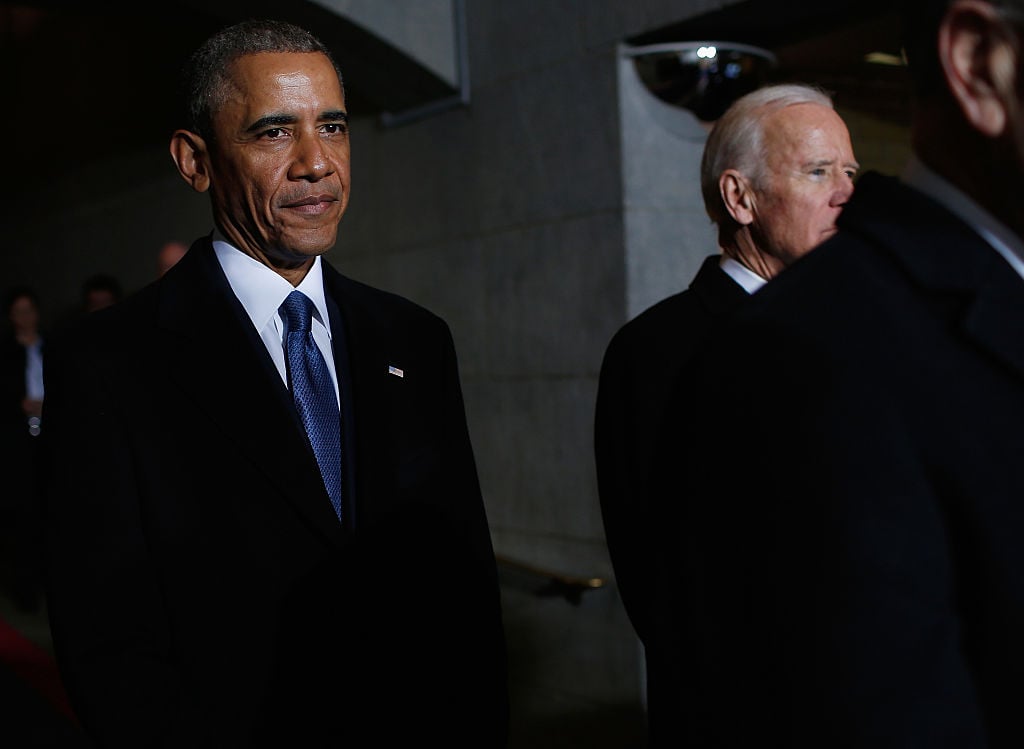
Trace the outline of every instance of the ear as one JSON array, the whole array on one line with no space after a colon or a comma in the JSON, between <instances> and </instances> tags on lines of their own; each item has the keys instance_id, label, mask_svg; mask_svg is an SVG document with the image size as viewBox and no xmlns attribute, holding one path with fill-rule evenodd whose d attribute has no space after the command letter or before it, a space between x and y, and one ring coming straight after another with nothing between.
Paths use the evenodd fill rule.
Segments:
<instances>
[{"instance_id":1,"label":"ear","mask_svg":"<svg viewBox=\"0 0 1024 749\"><path fill-rule=\"evenodd\" d=\"M754 195L746 178L739 171L732 169L727 169L719 176L719 187L722 200L727 210L737 224L745 227L754 221Z\"/></svg>"},{"instance_id":2,"label":"ear","mask_svg":"<svg viewBox=\"0 0 1024 749\"><path fill-rule=\"evenodd\" d=\"M938 43L939 58L950 91L969 124L982 135L992 138L1000 136L1007 126L1009 108L1014 104L1017 54L1012 31L991 4L974 0L953 0L940 25Z\"/></svg>"},{"instance_id":3,"label":"ear","mask_svg":"<svg viewBox=\"0 0 1024 749\"><path fill-rule=\"evenodd\" d=\"M187 130L179 129L172 134L170 145L170 153L181 176L196 192L205 192L210 186L208 155L204 139L197 134Z\"/></svg>"}]
</instances>

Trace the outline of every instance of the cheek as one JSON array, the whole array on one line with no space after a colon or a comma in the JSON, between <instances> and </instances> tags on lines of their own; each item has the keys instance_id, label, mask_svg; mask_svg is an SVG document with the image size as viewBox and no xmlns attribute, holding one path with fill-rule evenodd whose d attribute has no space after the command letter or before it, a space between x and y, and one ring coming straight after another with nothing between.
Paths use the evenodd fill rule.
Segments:
<instances>
[{"instance_id":1,"label":"cheek","mask_svg":"<svg viewBox=\"0 0 1024 749\"><path fill-rule=\"evenodd\" d=\"M212 183L223 204L236 206L247 205L250 201L250 195L253 191L253 181L251 177L252 172L248 170L245 166L233 163L223 165L214 176Z\"/></svg>"},{"instance_id":2,"label":"cheek","mask_svg":"<svg viewBox=\"0 0 1024 749\"><path fill-rule=\"evenodd\" d=\"M790 237L800 233L800 228L807 222L809 205L796 194L786 194L773 201L766 212L768 231L771 235L777 238Z\"/></svg>"},{"instance_id":3,"label":"cheek","mask_svg":"<svg viewBox=\"0 0 1024 749\"><path fill-rule=\"evenodd\" d=\"M347 152L336 156L334 160L335 170L341 182L347 186L350 181L351 172L350 167L350 160Z\"/></svg>"},{"instance_id":4,"label":"cheek","mask_svg":"<svg viewBox=\"0 0 1024 749\"><path fill-rule=\"evenodd\" d=\"M820 185L813 189L797 192L792 195L786 210L796 224L802 226L818 223L829 210L831 190Z\"/></svg>"},{"instance_id":5,"label":"cheek","mask_svg":"<svg viewBox=\"0 0 1024 749\"><path fill-rule=\"evenodd\" d=\"M255 158L235 164L234 182L237 189L249 195L250 199L261 196L265 197L273 194L276 189L286 178L286 166L278 160L268 156L264 158Z\"/></svg>"}]
</instances>

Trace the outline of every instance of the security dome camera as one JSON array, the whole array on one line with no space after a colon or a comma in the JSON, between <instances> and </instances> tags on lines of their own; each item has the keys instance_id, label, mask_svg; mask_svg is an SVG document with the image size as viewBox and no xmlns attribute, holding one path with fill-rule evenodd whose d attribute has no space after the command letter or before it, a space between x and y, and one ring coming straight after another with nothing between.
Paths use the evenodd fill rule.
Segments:
<instances>
[{"instance_id":1,"label":"security dome camera","mask_svg":"<svg viewBox=\"0 0 1024 749\"><path fill-rule=\"evenodd\" d=\"M630 47L624 53L632 58L639 77L650 93L666 103L688 109L704 122L711 122L719 118L734 100L762 86L777 63L775 55L768 50L734 42L699 41L695 42L676 42Z\"/></svg>"}]
</instances>

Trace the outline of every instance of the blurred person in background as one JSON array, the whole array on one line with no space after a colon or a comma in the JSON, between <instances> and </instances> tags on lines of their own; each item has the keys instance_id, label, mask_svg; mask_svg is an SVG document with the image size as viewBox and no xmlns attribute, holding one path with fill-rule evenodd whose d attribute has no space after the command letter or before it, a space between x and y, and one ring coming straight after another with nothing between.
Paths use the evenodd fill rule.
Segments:
<instances>
[{"instance_id":1,"label":"blurred person in background","mask_svg":"<svg viewBox=\"0 0 1024 749\"><path fill-rule=\"evenodd\" d=\"M5 567L3 580L14 602L23 610L35 610L39 605L41 594L40 567L38 441L42 428L44 338L41 330L40 301L34 289L28 286L18 286L8 290L4 297L4 329L0 345L0 458L3 466L0 505L0 539Z\"/></svg>"},{"instance_id":2,"label":"blurred person in background","mask_svg":"<svg viewBox=\"0 0 1024 749\"><path fill-rule=\"evenodd\" d=\"M162 276L182 258L188 249L188 245L178 240L169 240L162 245L158 251L157 258L157 276Z\"/></svg>"}]
</instances>

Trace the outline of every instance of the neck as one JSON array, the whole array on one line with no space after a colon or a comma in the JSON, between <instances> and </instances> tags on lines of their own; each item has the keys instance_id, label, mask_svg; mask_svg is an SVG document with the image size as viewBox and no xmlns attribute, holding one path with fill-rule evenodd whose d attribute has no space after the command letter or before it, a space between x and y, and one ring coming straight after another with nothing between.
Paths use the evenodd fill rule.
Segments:
<instances>
[{"instance_id":1,"label":"neck","mask_svg":"<svg viewBox=\"0 0 1024 749\"><path fill-rule=\"evenodd\" d=\"M780 260L762 251L754 241L748 227L740 227L729 237L720 242L720 249L723 254L738 262L749 270L765 280L769 280L776 276L784 267Z\"/></svg>"}]
</instances>

